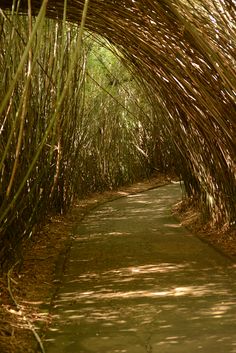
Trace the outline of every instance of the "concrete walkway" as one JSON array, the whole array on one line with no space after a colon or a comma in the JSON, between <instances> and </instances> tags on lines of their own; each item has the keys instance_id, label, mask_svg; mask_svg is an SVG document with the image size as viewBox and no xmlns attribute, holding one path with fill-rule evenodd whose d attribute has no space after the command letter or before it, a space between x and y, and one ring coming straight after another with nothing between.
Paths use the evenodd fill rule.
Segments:
<instances>
[{"instance_id":1,"label":"concrete walkway","mask_svg":"<svg viewBox=\"0 0 236 353\"><path fill-rule=\"evenodd\" d=\"M46 353L236 353L236 281L235 268L230 261L181 227L171 215L170 207L181 198L180 185L173 184L168 186L123 198L107 203L90 213L77 228L74 242L63 285L55 302L53 325L48 333L46 344Z\"/></svg>"}]
</instances>

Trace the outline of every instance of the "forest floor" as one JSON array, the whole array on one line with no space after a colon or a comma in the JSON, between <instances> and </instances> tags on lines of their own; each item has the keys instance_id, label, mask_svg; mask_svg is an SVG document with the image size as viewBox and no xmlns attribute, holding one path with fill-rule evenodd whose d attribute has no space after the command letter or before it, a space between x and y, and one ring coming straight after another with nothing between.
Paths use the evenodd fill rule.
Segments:
<instances>
[{"instance_id":1,"label":"forest floor","mask_svg":"<svg viewBox=\"0 0 236 353\"><path fill-rule=\"evenodd\" d=\"M92 194L88 198L78 201L69 213L64 216L53 216L48 221L41 229L34 238L25 251L24 261L20 269L15 268L8 272L8 274L0 279L0 353L31 353L36 352L37 346L40 353L39 347L41 342L39 336L43 335L46 331L51 319L50 310L52 302L57 292L60 282L60 276L63 272L63 264L69 252L74 227L78 224L89 211L98 205L111 200L157 187L169 183L170 179L160 175L153 178L135 184L131 186L123 187L118 190L101 193ZM199 220L199 216L195 209L180 207L176 207L174 212L183 224L195 232L197 236L210 243L219 250L236 262L236 236L235 232L220 232L213 231L207 226L203 226Z\"/></svg>"}]
</instances>

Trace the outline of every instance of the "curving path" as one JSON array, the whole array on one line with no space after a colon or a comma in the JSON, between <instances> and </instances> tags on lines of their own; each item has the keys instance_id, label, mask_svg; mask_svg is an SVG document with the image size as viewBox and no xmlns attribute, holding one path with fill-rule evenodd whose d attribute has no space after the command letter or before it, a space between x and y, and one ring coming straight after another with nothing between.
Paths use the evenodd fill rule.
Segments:
<instances>
[{"instance_id":1,"label":"curving path","mask_svg":"<svg viewBox=\"0 0 236 353\"><path fill-rule=\"evenodd\" d=\"M76 229L74 242L62 287L55 302L53 325L48 333L46 344L46 353L236 353L236 281L235 268L229 260L188 232L171 216L170 207L182 197L179 185L173 184L168 186L119 199L105 204L92 211Z\"/></svg>"}]
</instances>

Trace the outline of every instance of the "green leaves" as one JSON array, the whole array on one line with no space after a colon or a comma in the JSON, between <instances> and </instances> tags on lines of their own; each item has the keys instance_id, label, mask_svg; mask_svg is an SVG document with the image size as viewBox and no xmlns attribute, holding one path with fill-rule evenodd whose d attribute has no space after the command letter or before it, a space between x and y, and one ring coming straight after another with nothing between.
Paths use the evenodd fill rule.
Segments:
<instances>
[{"instance_id":1,"label":"green leaves","mask_svg":"<svg viewBox=\"0 0 236 353\"><path fill-rule=\"evenodd\" d=\"M13 17L8 14L2 20L2 26L5 35L1 37L0 62L1 73L5 78L0 90L2 112L0 120L1 128L0 152L1 160L0 177L1 181L0 198L0 220L1 224L0 251L2 265L9 263L8 247L15 250L13 259L19 255L21 244L30 237L35 226L52 212L66 212L76 196L81 197L93 191L110 189L135 180L149 174L147 150L143 141L146 128L146 116L150 111L145 104L144 94L120 60L115 49L104 40L86 33L82 42L82 28L68 23L65 18L62 23L46 20L42 11L41 20L32 18L32 31L27 17Z\"/></svg>"},{"instance_id":2,"label":"green leaves","mask_svg":"<svg viewBox=\"0 0 236 353\"><path fill-rule=\"evenodd\" d=\"M176 173L183 179L188 196L197 199L203 213L208 216L213 225L228 227L235 224L236 214L236 167L235 163L236 145L235 121L236 87L235 54L236 48L235 3L224 0L160 0L130 1L106 0L77 1L75 7L63 0L57 3L44 1L40 11L36 8L31 9L39 15L34 19L17 16L15 12L0 12L0 70L2 79L0 83L0 212L1 225L0 256L3 262L7 259L7 244L14 248L30 235L34 225L52 211L66 212L76 196L81 197L91 191L109 189L148 175L153 170ZM46 4L48 15L62 21L45 20ZM8 0L4 0L1 6L10 7ZM80 28L72 24L82 20Z\"/></svg>"}]
</instances>

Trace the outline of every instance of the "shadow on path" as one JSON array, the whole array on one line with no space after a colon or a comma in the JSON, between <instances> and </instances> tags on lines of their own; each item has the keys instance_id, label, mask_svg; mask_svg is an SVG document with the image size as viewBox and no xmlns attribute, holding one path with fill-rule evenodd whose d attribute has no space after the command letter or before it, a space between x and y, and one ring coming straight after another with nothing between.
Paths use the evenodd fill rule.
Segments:
<instances>
[{"instance_id":1,"label":"shadow on path","mask_svg":"<svg viewBox=\"0 0 236 353\"><path fill-rule=\"evenodd\" d=\"M191 234L179 224L171 214L170 207L182 197L179 185L174 184L116 200L105 204L92 211L76 229L73 245L63 284L56 299L53 312L54 320L46 339L46 353L196 353L236 353L236 283L235 268L229 260Z\"/></svg>"}]
</instances>

